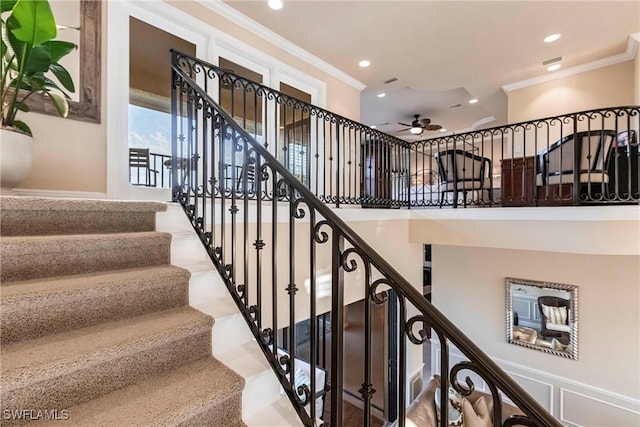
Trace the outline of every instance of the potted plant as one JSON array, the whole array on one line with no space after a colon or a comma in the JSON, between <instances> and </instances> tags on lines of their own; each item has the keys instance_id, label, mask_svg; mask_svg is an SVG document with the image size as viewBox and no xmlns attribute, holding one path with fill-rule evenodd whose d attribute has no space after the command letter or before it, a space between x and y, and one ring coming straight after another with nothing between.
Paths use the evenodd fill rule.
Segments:
<instances>
[{"instance_id":1,"label":"potted plant","mask_svg":"<svg viewBox=\"0 0 640 427\"><path fill-rule=\"evenodd\" d=\"M31 130L25 122L19 119L18 115L30 111L26 101L34 94L39 94L51 100L60 116L67 117L69 109L68 102L70 92L75 92L74 84L69 73L58 61L78 47L74 43L55 40L58 28L48 0L0 0L2 20L2 38L1 47L2 63L0 93L2 105L2 114L0 131L1 167L0 183L2 188L13 188L26 178L31 168L32 147L33 143Z\"/></svg>"}]
</instances>

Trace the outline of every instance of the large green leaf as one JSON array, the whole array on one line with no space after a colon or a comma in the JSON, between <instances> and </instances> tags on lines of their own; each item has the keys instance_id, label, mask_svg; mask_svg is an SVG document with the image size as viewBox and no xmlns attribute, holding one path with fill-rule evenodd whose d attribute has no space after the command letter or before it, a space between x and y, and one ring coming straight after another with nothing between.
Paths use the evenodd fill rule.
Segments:
<instances>
[{"instance_id":1,"label":"large green leaf","mask_svg":"<svg viewBox=\"0 0 640 427\"><path fill-rule=\"evenodd\" d=\"M6 54L8 49L6 44L2 38L1 43L1 51L0 49L1 56L3 59ZM3 61L3 65L4 67L4 63Z\"/></svg>"},{"instance_id":2,"label":"large green leaf","mask_svg":"<svg viewBox=\"0 0 640 427\"><path fill-rule=\"evenodd\" d=\"M30 90L34 91L41 90L45 89L46 85L46 79L42 73L38 73L31 75L24 77L24 83L29 86Z\"/></svg>"},{"instance_id":3,"label":"large green leaf","mask_svg":"<svg viewBox=\"0 0 640 427\"><path fill-rule=\"evenodd\" d=\"M3 13L11 10L17 2L19 0L1 0L0 3L0 12Z\"/></svg>"},{"instance_id":4,"label":"large green leaf","mask_svg":"<svg viewBox=\"0 0 640 427\"><path fill-rule=\"evenodd\" d=\"M77 48L75 44L70 42L58 40L53 40L43 44L42 47L48 47L50 54L52 64L59 62L61 58L67 55Z\"/></svg>"},{"instance_id":5,"label":"large green leaf","mask_svg":"<svg viewBox=\"0 0 640 427\"><path fill-rule=\"evenodd\" d=\"M47 0L18 0L14 7L11 15L7 21L7 26L9 30L17 39L33 46L37 46L56 37L57 30L54 16Z\"/></svg>"},{"instance_id":6,"label":"large green leaf","mask_svg":"<svg viewBox=\"0 0 640 427\"><path fill-rule=\"evenodd\" d=\"M45 77L44 79L45 87L50 89L54 89L58 92L62 93L66 99L71 99L70 95L65 92L55 81Z\"/></svg>"},{"instance_id":7,"label":"large green leaf","mask_svg":"<svg viewBox=\"0 0 640 427\"><path fill-rule=\"evenodd\" d=\"M26 62L24 70L28 74L40 72L47 72L49 69L52 62L50 56L49 49L42 46L38 46L33 48Z\"/></svg>"},{"instance_id":8,"label":"large green leaf","mask_svg":"<svg viewBox=\"0 0 640 427\"><path fill-rule=\"evenodd\" d=\"M32 134L31 130L27 124L23 122L18 120L14 120L13 122L13 126L18 129L22 131L27 134L27 135L32 136Z\"/></svg>"},{"instance_id":9,"label":"large green leaf","mask_svg":"<svg viewBox=\"0 0 640 427\"><path fill-rule=\"evenodd\" d=\"M29 112L30 110L29 106L26 104L22 102L17 101L16 104L15 103L17 109L24 112Z\"/></svg>"},{"instance_id":10,"label":"large green leaf","mask_svg":"<svg viewBox=\"0 0 640 427\"><path fill-rule=\"evenodd\" d=\"M75 90L74 84L70 75L68 71L61 65L56 63L57 64L51 64L50 69L52 73L53 73L64 88L73 93Z\"/></svg>"},{"instance_id":11,"label":"large green leaf","mask_svg":"<svg viewBox=\"0 0 640 427\"><path fill-rule=\"evenodd\" d=\"M46 91L46 93L52 100L59 114L63 117L67 117L69 110L68 102L61 96L50 91Z\"/></svg>"}]
</instances>

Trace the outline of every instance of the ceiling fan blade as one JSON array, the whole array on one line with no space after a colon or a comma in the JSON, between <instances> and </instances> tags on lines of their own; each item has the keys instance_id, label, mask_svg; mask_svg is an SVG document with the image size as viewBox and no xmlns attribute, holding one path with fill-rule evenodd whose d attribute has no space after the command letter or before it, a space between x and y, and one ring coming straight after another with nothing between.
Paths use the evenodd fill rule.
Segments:
<instances>
[{"instance_id":1,"label":"ceiling fan blade","mask_svg":"<svg viewBox=\"0 0 640 427\"><path fill-rule=\"evenodd\" d=\"M427 126L431 123L431 119L429 118L424 118L420 120L420 124L421 122L423 126Z\"/></svg>"},{"instance_id":2,"label":"ceiling fan blade","mask_svg":"<svg viewBox=\"0 0 640 427\"><path fill-rule=\"evenodd\" d=\"M436 124L432 125L425 126L425 129L431 131L438 130L442 128L442 126L440 125L434 125Z\"/></svg>"},{"instance_id":3,"label":"ceiling fan blade","mask_svg":"<svg viewBox=\"0 0 640 427\"><path fill-rule=\"evenodd\" d=\"M413 127L411 124L401 123L402 122L397 122L398 124L409 127Z\"/></svg>"}]
</instances>

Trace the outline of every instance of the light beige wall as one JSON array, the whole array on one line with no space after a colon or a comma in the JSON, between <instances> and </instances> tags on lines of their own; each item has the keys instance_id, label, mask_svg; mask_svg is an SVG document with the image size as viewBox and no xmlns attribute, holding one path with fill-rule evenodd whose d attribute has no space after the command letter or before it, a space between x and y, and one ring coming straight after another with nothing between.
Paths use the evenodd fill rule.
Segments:
<instances>
[{"instance_id":1,"label":"light beige wall","mask_svg":"<svg viewBox=\"0 0 640 427\"><path fill-rule=\"evenodd\" d=\"M107 103L106 78L106 0L102 5L102 14L103 18L101 64L102 79L101 84L101 125L30 112L20 116L31 127L34 137L34 152L32 172L19 188L92 192L106 193L106 107ZM69 7L77 9L77 5L69 3ZM79 82L75 80L77 87Z\"/></svg>"},{"instance_id":2,"label":"light beige wall","mask_svg":"<svg viewBox=\"0 0 640 427\"><path fill-rule=\"evenodd\" d=\"M640 314L638 310L640 270L637 256L601 256L465 247L433 246L433 303L486 353L493 357L552 375L600 388L634 399L640 398ZM505 277L512 277L577 285L579 300L579 360L575 361L505 343Z\"/></svg>"},{"instance_id":3,"label":"light beige wall","mask_svg":"<svg viewBox=\"0 0 640 427\"><path fill-rule=\"evenodd\" d=\"M508 122L513 123L580 111L613 106L632 105L634 101L634 79L634 61L626 61L621 63L550 81L508 92Z\"/></svg>"},{"instance_id":4,"label":"light beige wall","mask_svg":"<svg viewBox=\"0 0 640 427\"><path fill-rule=\"evenodd\" d=\"M107 120L106 116L108 97L106 92L107 10L107 1L103 1L102 41L101 124L94 124L31 113L25 119L32 129L35 137L33 172L20 188L28 189L107 193ZM253 47L327 84L327 109L355 120L359 120L360 108L359 93L356 89L318 69L247 31L194 1L169 1L170 4Z\"/></svg>"}]
</instances>

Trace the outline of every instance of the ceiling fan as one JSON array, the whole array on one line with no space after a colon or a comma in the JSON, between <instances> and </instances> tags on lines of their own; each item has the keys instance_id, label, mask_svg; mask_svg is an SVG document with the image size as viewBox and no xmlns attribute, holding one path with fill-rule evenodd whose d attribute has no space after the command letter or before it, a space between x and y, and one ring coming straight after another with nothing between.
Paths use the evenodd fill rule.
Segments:
<instances>
[{"instance_id":1,"label":"ceiling fan","mask_svg":"<svg viewBox=\"0 0 640 427\"><path fill-rule=\"evenodd\" d=\"M441 129L442 127L441 125L431 124L431 119L427 118L419 119L420 115L418 114L414 115L415 119L409 124L398 122L399 125L407 126L412 135L418 135L422 134L425 130L429 131L433 131Z\"/></svg>"}]
</instances>

